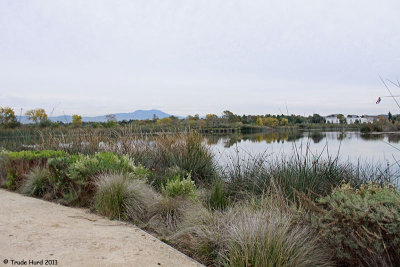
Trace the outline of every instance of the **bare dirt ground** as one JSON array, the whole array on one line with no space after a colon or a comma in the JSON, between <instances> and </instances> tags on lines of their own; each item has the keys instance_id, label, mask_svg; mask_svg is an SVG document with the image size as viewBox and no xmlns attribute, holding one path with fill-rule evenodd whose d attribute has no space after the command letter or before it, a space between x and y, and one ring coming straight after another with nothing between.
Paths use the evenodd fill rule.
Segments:
<instances>
[{"instance_id":1,"label":"bare dirt ground","mask_svg":"<svg viewBox=\"0 0 400 267\"><path fill-rule=\"evenodd\" d=\"M12 260L26 261L26 266L33 266L33 261L29 265L30 260L39 261L36 266L46 265L69 266L202 266L164 243L134 226L118 221L112 221L91 213L85 209L72 208L6 191L0 189L0 266L17 266L12 264Z\"/></svg>"}]
</instances>

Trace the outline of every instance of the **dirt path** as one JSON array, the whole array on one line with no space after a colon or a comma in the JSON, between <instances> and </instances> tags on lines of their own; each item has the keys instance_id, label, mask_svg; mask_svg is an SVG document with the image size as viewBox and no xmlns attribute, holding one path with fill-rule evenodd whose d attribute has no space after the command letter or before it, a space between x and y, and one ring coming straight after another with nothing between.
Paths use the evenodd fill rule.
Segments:
<instances>
[{"instance_id":1,"label":"dirt path","mask_svg":"<svg viewBox=\"0 0 400 267\"><path fill-rule=\"evenodd\" d=\"M136 227L117 221L112 221L90 213L84 209L71 208L9 192L4 190L0 190L0 266L17 266L11 260L26 261L26 266L33 266L33 263L29 264L29 260L39 261L36 266L55 263L59 266L201 266L189 258ZM3 263L8 260L7 264Z\"/></svg>"}]
</instances>

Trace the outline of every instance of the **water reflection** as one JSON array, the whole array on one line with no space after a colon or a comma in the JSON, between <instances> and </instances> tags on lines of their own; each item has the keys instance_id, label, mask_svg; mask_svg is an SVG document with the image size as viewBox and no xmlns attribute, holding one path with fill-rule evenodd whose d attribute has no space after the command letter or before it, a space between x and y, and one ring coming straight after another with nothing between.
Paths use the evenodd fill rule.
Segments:
<instances>
[{"instance_id":1,"label":"water reflection","mask_svg":"<svg viewBox=\"0 0 400 267\"><path fill-rule=\"evenodd\" d=\"M304 133L297 131L286 132L282 131L281 132L275 131L271 131L273 132L265 133L249 134L243 135L239 134L223 136L219 135L206 135L205 139L206 139L207 144L211 145L215 145L221 142L223 143L225 148L228 148L234 145L239 143L246 142L257 143L264 142L268 144L275 143L279 143L292 142L300 139L304 137ZM319 141L318 142L324 138L324 135L320 133L316 133L314 136L315 142Z\"/></svg>"},{"instance_id":2,"label":"water reflection","mask_svg":"<svg viewBox=\"0 0 400 267\"><path fill-rule=\"evenodd\" d=\"M267 133L247 134L221 135L206 135L205 138L207 144L211 145L215 145L223 143L224 148L228 148L234 145L245 142L256 143L263 143L271 144L276 143L295 142L299 140L308 139L312 141L312 143L317 144L323 141L347 141L351 140L358 141L375 141L386 140L391 143L400 143L400 134L363 134L356 132L331 132L311 131L307 132L301 131L272 131Z\"/></svg>"}]
</instances>

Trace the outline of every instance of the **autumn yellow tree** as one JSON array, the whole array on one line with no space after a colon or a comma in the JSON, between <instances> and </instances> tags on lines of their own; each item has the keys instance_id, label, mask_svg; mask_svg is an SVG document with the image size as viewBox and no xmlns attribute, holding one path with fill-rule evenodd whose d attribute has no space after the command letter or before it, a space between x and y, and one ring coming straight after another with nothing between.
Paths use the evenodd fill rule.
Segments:
<instances>
[{"instance_id":1,"label":"autumn yellow tree","mask_svg":"<svg viewBox=\"0 0 400 267\"><path fill-rule=\"evenodd\" d=\"M74 127L78 127L82 125L82 116L75 114L73 115L72 116L72 123Z\"/></svg>"},{"instance_id":2,"label":"autumn yellow tree","mask_svg":"<svg viewBox=\"0 0 400 267\"><path fill-rule=\"evenodd\" d=\"M48 117L46 113L45 110L40 108L41 109L35 109L29 110L24 114L27 116L28 120L30 120L36 123L37 124L45 121L49 118Z\"/></svg>"},{"instance_id":3,"label":"autumn yellow tree","mask_svg":"<svg viewBox=\"0 0 400 267\"><path fill-rule=\"evenodd\" d=\"M280 123L281 126L287 126L288 124L288 119L286 118L281 118Z\"/></svg>"},{"instance_id":4,"label":"autumn yellow tree","mask_svg":"<svg viewBox=\"0 0 400 267\"><path fill-rule=\"evenodd\" d=\"M0 125L7 128L9 127L13 127L17 125L17 122L15 114L13 109L9 107L0 107Z\"/></svg>"},{"instance_id":5,"label":"autumn yellow tree","mask_svg":"<svg viewBox=\"0 0 400 267\"><path fill-rule=\"evenodd\" d=\"M266 117L264 121L265 125L272 127L274 127L278 126L279 122L280 121L276 118L270 117Z\"/></svg>"},{"instance_id":6,"label":"autumn yellow tree","mask_svg":"<svg viewBox=\"0 0 400 267\"><path fill-rule=\"evenodd\" d=\"M164 117L166 118L159 119L157 120L157 124L171 124L172 122L172 118L168 117Z\"/></svg>"},{"instance_id":7,"label":"autumn yellow tree","mask_svg":"<svg viewBox=\"0 0 400 267\"><path fill-rule=\"evenodd\" d=\"M206 117L206 122L208 125L212 125L214 126L218 120L218 116L214 114L207 114Z\"/></svg>"},{"instance_id":8,"label":"autumn yellow tree","mask_svg":"<svg viewBox=\"0 0 400 267\"><path fill-rule=\"evenodd\" d=\"M256 121L256 124L259 126L263 126L263 121L261 117L258 117Z\"/></svg>"}]
</instances>

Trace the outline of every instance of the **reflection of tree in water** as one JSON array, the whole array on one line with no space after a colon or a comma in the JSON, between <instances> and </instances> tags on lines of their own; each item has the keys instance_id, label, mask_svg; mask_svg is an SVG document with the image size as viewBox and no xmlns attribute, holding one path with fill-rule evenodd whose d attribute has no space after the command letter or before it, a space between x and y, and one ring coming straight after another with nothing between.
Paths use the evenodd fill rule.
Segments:
<instances>
[{"instance_id":1,"label":"reflection of tree in water","mask_svg":"<svg viewBox=\"0 0 400 267\"><path fill-rule=\"evenodd\" d=\"M313 141L316 144L320 142L320 141L326 137L325 133L319 132L320 131L315 131L311 133L310 137Z\"/></svg>"},{"instance_id":2,"label":"reflection of tree in water","mask_svg":"<svg viewBox=\"0 0 400 267\"><path fill-rule=\"evenodd\" d=\"M400 135L396 134L389 134L388 137L388 141L391 143L399 143L400 141Z\"/></svg>"},{"instance_id":3,"label":"reflection of tree in water","mask_svg":"<svg viewBox=\"0 0 400 267\"><path fill-rule=\"evenodd\" d=\"M337 136L337 140L341 141L342 140L346 138L347 136L348 135L344 132L340 132Z\"/></svg>"},{"instance_id":4,"label":"reflection of tree in water","mask_svg":"<svg viewBox=\"0 0 400 267\"><path fill-rule=\"evenodd\" d=\"M218 142L221 138L221 136L213 135L207 135L206 137L205 135L205 140L208 145L213 145L218 143Z\"/></svg>"},{"instance_id":5,"label":"reflection of tree in water","mask_svg":"<svg viewBox=\"0 0 400 267\"><path fill-rule=\"evenodd\" d=\"M228 148L239 142L244 141L248 141L256 143L262 142L271 143L283 143L286 141L294 141L299 139L303 137L303 134L298 132L282 132L274 131L272 132L255 134L241 135L231 135L223 136L219 135L211 136L206 136L207 144L217 144L222 138L223 144L224 142L224 147Z\"/></svg>"},{"instance_id":6,"label":"reflection of tree in water","mask_svg":"<svg viewBox=\"0 0 400 267\"><path fill-rule=\"evenodd\" d=\"M292 142L300 139L303 138L304 134L303 136L303 132L293 131L292 132L288 132L288 140L286 141Z\"/></svg>"},{"instance_id":7,"label":"reflection of tree in water","mask_svg":"<svg viewBox=\"0 0 400 267\"><path fill-rule=\"evenodd\" d=\"M376 134L362 134L360 135L361 139L366 140L380 140L384 139L384 135L380 134L374 135Z\"/></svg>"},{"instance_id":8,"label":"reflection of tree in water","mask_svg":"<svg viewBox=\"0 0 400 267\"><path fill-rule=\"evenodd\" d=\"M227 148L228 148L239 142L243 139L243 136L241 135L231 135L225 140L224 141L224 147Z\"/></svg>"}]
</instances>

